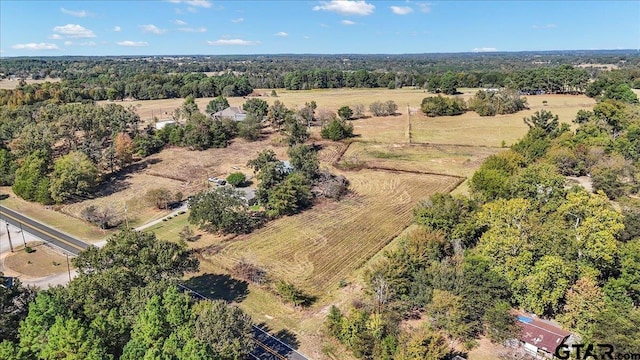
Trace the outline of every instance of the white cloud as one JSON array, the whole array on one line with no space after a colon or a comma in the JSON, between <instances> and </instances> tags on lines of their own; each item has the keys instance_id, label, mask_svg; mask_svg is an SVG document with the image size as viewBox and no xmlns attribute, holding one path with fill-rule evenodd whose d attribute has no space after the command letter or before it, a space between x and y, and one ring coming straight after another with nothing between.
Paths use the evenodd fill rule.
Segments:
<instances>
[{"instance_id":1,"label":"white cloud","mask_svg":"<svg viewBox=\"0 0 640 360\"><path fill-rule=\"evenodd\" d=\"M91 38L96 37L92 30L88 29L76 24L69 24L62 26L57 26L53 28L54 32L66 38Z\"/></svg>"},{"instance_id":2,"label":"white cloud","mask_svg":"<svg viewBox=\"0 0 640 360\"><path fill-rule=\"evenodd\" d=\"M280 31L282 32L279 32L273 35L280 37L287 37L288 35L288 33L284 32Z\"/></svg>"},{"instance_id":3,"label":"white cloud","mask_svg":"<svg viewBox=\"0 0 640 360\"><path fill-rule=\"evenodd\" d=\"M555 24L547 24L543 25L532 25L532 28L535 29L548 29L557 28L557 25Z\"/></svg>"},{"instance_id":4,"label":"white cloud","mask_svg":"<svg viewBox=\"0 0 640 360\"><path fill-rule=\"evenodd\" d=\"M17 44L12 46L13 49L36 50L57 50L59 49L57 45L56 44L46 43L27 43L25 44Z\"/></svg>"},{"instance_id":5,"label":"white cloud","mask_svg":"<svg viewBox=\"0 0 640 360\"><path fill-rule=\"evenodd\" d=\"M475 48L470 51L474 52L494 52L498 50L494 47L483 47L481 48Z\"/></svg>"},{"instance_id":6,"label":"white cloud","mask_svg":"<svg viewBox=\"0 0 640 360\"><path fill-rule=\"evenodd\" d=\"M417 4L420 11L420 12L425 13L430 13L431 11L431 7L429 3L419 3Z\"/></svg>"},{"instance_id":7,"label":"white cloud","mask_svg":"<svg viewBox=\"0 0 640 360\"><path fill-rule=\"evenodd\" d=\"M350 20L343 20L342 19L341 24L346 25L352 25L356 24L356 23Z\"/></svg>"},{"instance_id":8,"label":"white cloud","mask_svg":"<svg viewBox=\"0 0 640 360\"><path fill-rule=\"evenodd\" d=\"M173 20L173 23L177 25L187 25L187 22L186 22L182 20L176 19L177 20Z\"/></svg>"},{"instance_id":9,"label":"white cloud","mask_svg":"<svg viewBox=\"0 0 640 360\"><path fill-rule=\"evenodd\" d=\"M96 46L96 43L92 41L86 42L73 42L68 40L64 42L64 45L69 46Z\"/></svg>"},{"instance_id":10,"label":"white cloud","mask_svg":"<svg viewBox=\"0 0 640 360\"><path fill-rule=\"evenodd\" d=\"M114 29L113 27L112 31L117 32L123 31L121 30L123 29L119 26L114 26Z\"/></svg>"},{"instance_id":11,"label":"white cloud","mask_svg":"<svg viewBox=\"0 0 640 360\"><path fill-rule=\"evenodd\" d=\"M413 12L413 10L411 7L405 6L390 6L390 8L394 14L401 15L406 15Z\"/></svg>"},{"instance_id":12,"label":"white cloud","mask_svg":"<svg viewBox=\"0 0 640 360\"><path fill-rule=\"evenodd\" d=\"M235 18L237 19L232 19L231 22L234 23L242 23L244 20L244 18Z\"/></svg>"},{"instance_id":13,"label":"white cloud","mask_svg":"<svg viewBox=\"0 0 640 360\"><path fill-rule=\"evenodd\" d=\"M50 39L56 40L60 40L64 38L61 35L57 34L53 34L48 37Z\"/></svg>"},{"instance_id":14,"label":"white cloud","mask_svg":"<svg viewBox=\"0 0 640 360\"><path fill-rule=\"evenodd\" d=\"M61 12L65 14L77 17L85 17L89 15L89 13L85 10L77 10L77 11L65 9L66 8L60 8Z\"/></svg>"},{"instance_id":15,"label":"white cloud","mask_svg":"<svg viewBox=\"0 0 640 360\"><path fill-rule=\"evenodd\" d=\"M144 47L150 45L146 42L140 41L132 41L129 40L125 41L117 42L116 44L120 46L133 47Z\"/></svg>"},{"instance_id":16,"label":"white cloud","mask_svg":"<svg viewBox=\"0 0 640 360\"><path fill-rule=\"evenodd\" d=\"M372 14L375 8L375 5L366 3L366 1L362 0L333 0L329 1L320 1L320 5L314 6L313 9L315 11L329 11L338 13L344 15L368 15Z\"/></svg>"},{"instance_id":17,"label":"white cloud","mask_svg":"<svg viewBox=\"0 0 640 360\"><path fill-rule=\"evenodd\" d=\"M196 28L186 27L181 27L183 28L178 28L179 31L186 32L203 33L207 31L207 29L203 27Z\"/></svg>"},{"instance_id":18,"label":"white cloud","mask_svg":"<svg viewBox=\"0 0 640 360\"><path fill-rule=\"evenodd\" d=\"M152 24L148 24L146 25L142 25L138 26L142 29L143 32L151 33L159 35L164 33L168 31L165 29L161 29Z\"/></svg>"},{"instance_id":19,"label":"white cloud","mask_svg":"<svg viewBox=\"0 0 640 360\"><path fill-rule=\"evenodd\" d=\"M168 2L178 4L182 3L195 7L210 8L212 5L211 1L207 0L168 0Z\"/></svg>"},{"instance_id":20,"label":"white cloud","mask_svg":"<svg viewBox=\"0 0 640 360\"><path fill-rule=\"evenodd\" d=\"M252 41L240 39L218 39L220 40L212 41L207 41L207 44L215 46L237 45L244 46L257 45L261 43L258 41Z\"/></svg>"}]
</instances>

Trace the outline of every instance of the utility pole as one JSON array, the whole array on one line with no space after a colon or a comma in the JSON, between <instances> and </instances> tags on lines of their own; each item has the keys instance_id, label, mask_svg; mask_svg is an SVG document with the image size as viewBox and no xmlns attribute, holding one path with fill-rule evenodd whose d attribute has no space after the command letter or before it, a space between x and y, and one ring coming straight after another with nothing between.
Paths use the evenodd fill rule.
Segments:
<instances>
[{"instance_id":1,"label":"utility pole","mask_svg":"<svg viewBox=\"0 0 640 360\"><path fill-rule=\"evenodd\" d=\"M126 205L126 203L124 207L125 217L125 222L127 230L129 230L129 226L128 219L127 210L128 210Z\"/></svg>"},{"instance_id":2,"label":"utility pole","mask_svg":"<svg viewBox=\"0 0 640 360\"><path fill-rule=\"evenodd\" d=\"M69 260L69 256L68 254L64 254L66 255L67 266L68 270L69 281L71 282L70 265Z\"/></svg>"},{"instance_id":3,"label":"utility pole","mask_svg":"<svg viewBox=\"0 0 640 360\"><path fill-rule=\"evenodd\" d=\"M22 223L19 223L20 227L20 231L22 236L25 249L26 249L26 242L24 234L22 227Z\"/></svg>"},{"instance_id":4,"label":"utility pole","mask_svg":"<svg viewBox=\"0 0 640 360\"><path fill-rule=\"evenodd\" d=\"M7 233L9 241L10 249L13 254L14 250L12 243L9 229L9 225L7 221L6 224Z\"/></svg>"}]
</instances>

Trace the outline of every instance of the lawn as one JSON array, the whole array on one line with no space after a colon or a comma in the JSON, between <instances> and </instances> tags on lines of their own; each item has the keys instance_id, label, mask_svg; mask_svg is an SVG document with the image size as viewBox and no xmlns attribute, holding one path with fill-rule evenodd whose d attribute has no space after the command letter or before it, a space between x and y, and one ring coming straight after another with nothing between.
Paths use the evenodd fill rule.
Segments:
<instances>
[{"instance_id":1,"label":"lawn","mask_svg":"<svg viewBox=\"0 0 640 360\"><path fill-rule=\"evenodd\" d=\"M4 260L4 266L6 270L15 272L29 277L38 278L61 273L68 271L67 262L68 258L59 252L40 242L30 242L26 244L35 251L27 253L22 245L16 247L16 252L8 254Z\"/></svg>"}]
</instances>

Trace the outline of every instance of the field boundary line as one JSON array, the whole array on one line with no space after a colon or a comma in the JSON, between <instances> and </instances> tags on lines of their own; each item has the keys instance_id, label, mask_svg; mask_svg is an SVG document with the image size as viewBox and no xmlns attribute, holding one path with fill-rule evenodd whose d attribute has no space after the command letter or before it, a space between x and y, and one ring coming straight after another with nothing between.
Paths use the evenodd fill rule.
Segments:
<instances>
[{"instance_id":1,"label":"field boundary line","mask_svg":"<svg viewBox=\"0 0 640 360\"><path fill-rule=\"evenodd\" d=\"M449 174L434 172L423 171L417 170L408 170L398 169L380 166L363 165L362 169L365 169L381 171L396 172L403 173L418 174L438 176L448 177L452 177L458 179L462 179L463 181L467 179L467 177L458 175Z\"/></svg>"},{"instance_id":2,"label":"field boundary line","mask_svg":"<svg viewBox=\"0 0 640 360\"><path fill-rule=\"evenodd\" d=\"M440 146L453 146L471 148L477 148L498 149L508 149L508 147L497 146L483 145L460 144L450 143L443 143L421 142L411 142L410 145L413 146L431 146L435 147Z\"/></svg>"},{"instance_id":3,"label":"field boundary line","mask_svg":"<svg viewBox=\"0 0 640 360\"><path fill-rule=\"evenodd\" d=\"M339 151L339 153L336 159L332 164L332 166L337 167L338 164L353 142L361 142L359 141L350 141L346 143L346 145L343 150Z\"/></svg>"}]
</instances>

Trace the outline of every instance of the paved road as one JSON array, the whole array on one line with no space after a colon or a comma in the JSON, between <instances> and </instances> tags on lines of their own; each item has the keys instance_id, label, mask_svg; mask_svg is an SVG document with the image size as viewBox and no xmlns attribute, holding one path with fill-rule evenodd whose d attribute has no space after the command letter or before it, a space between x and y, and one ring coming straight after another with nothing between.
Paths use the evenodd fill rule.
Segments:
<instances>
[{"instance_id":1,"label":"paved road","mask_svg":"<svg viewBox=\"0 0 640 360\"><path fill-rule=\"evenodd\" d=\"M252 324L253 336L256 345L253 351L249 354L252 359L269 360L275 359L280 360L310 360L310 359L280 340L259 327ZM195 298L202 299L208 299L207 297L179 283L179 288L192 294Z\"/></svg>"},{"instance_id":2,"label":"paved road","mask_svg":"<svg viewBox=\"0 0 640 360\"><path fill-rule=\"evenodd\" d=\"M50 227L46 225L0 205L0 218L17 227L22 226L23 231L27 231L31 234L60 248L69 253L76 255L81 251L91 245Z\"/></svg>"},{"instance_id":3,"label":"paved road","mask_svg":"<svg viewBox=\"0 0 640 360\"><path fill-rule=\"evenodd\" d=\"M71 254L76 255L81 251L91 245L14 211L0 205L0 219L4 220L10 224L19 227L22 223L22 229L39 238L55 245ZM275 359L284 360L309 360L308 358L278 339L257 326L253 325L253 333L256 346L250 355L253 359L268 360ZM64 273L30 281L22 281L25 283L37 286L41 288L46 288L57 285L66 285L69 281L69 274ZM183 285L178 285L183 289L202 299L207 299L205 296ZM138 228L140 230L151 225L149 223ZM106 242L95 244L99 247L105 246ZM77 275L75 269L71 274L71 279ZM175 211L176 213L185 209L181 208Z\"/></svg>"}]
</instances>

